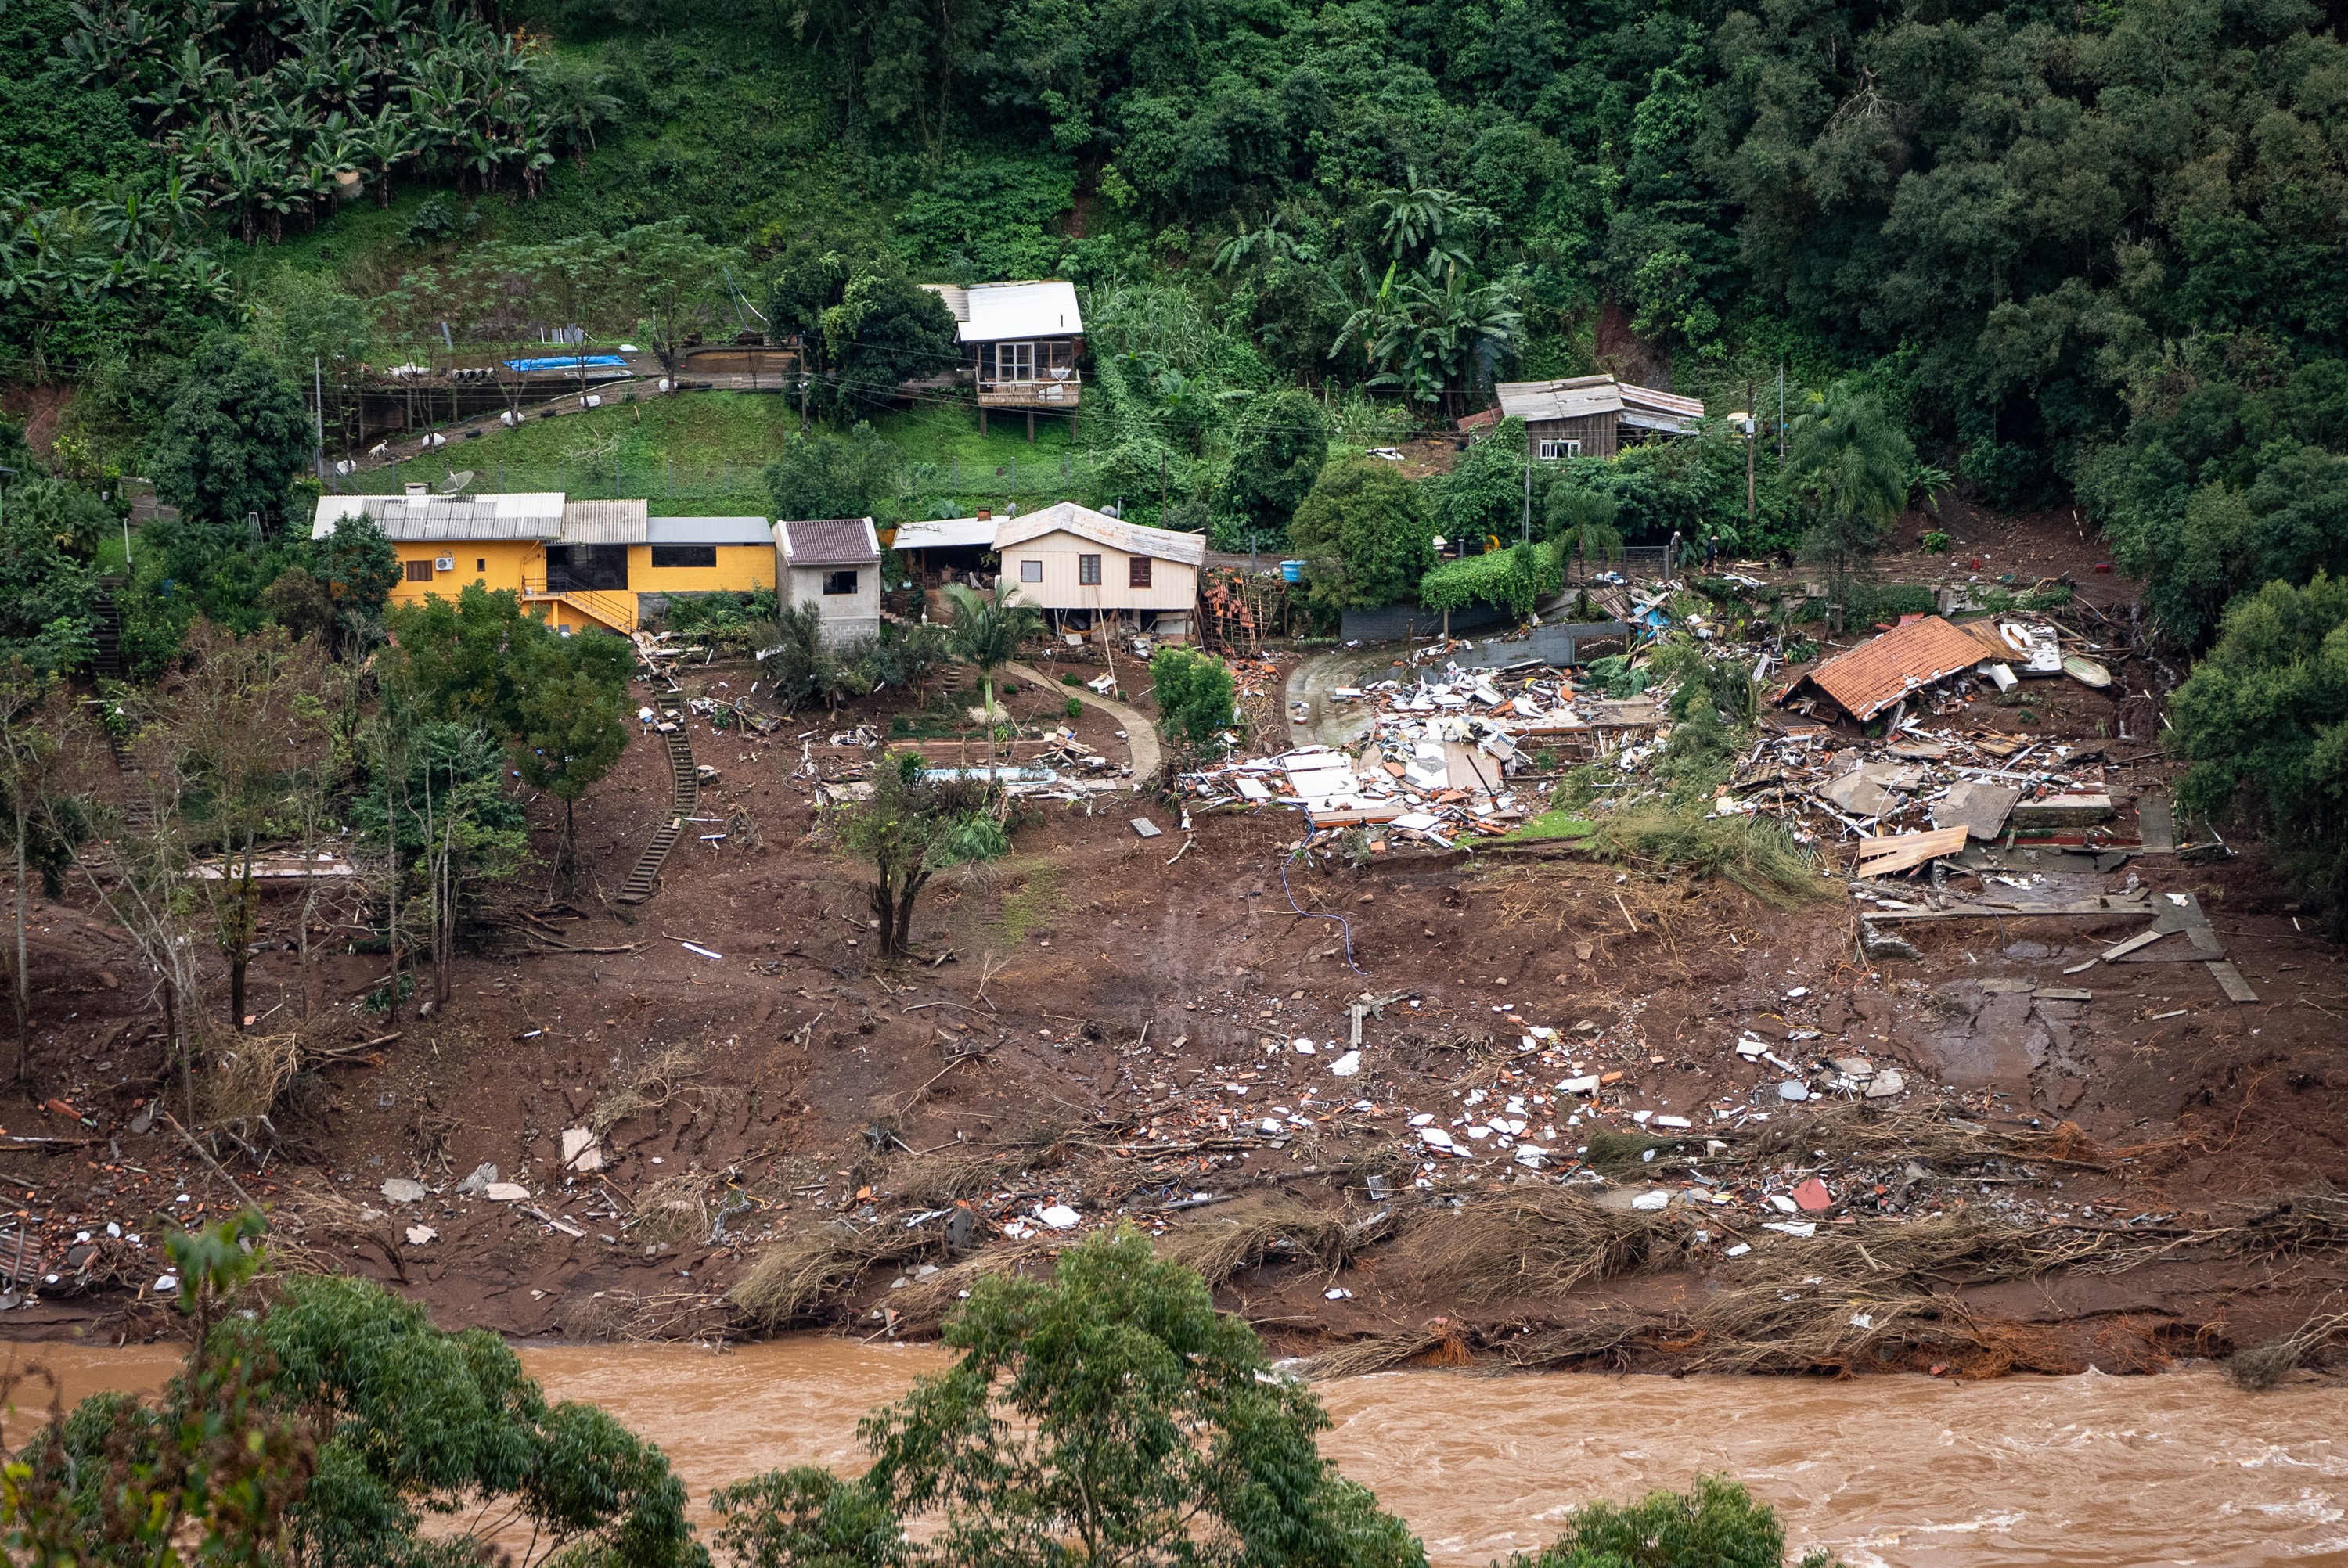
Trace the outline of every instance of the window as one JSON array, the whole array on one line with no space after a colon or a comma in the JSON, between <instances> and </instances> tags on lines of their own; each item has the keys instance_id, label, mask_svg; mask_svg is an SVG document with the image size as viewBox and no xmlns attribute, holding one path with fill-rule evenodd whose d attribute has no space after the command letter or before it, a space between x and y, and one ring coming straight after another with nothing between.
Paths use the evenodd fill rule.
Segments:
<instances>
[{"instance_id":1,"label":"window","mask_svg":"<svg viewBox=\"0 0 2348 1568\"><path fill-rule=\"evenodd\" d=\"M1578 440L1552 440L1545 439L1538 442L1537 454L1541 460L1553 460L1562 458L1577 457L1581 455L1581 442Z\"/></svg>"},{"instance_id":2,"label":"window","mask_svg":"<svg viewBox=\"0 0 2348 1568\"><path fill-rule=\"evenodd\" d=\"M823 593L828 596L838 595L853 595L859 591L859 572L852 569L828 571L823 578Z\"/></svg>"},{"instance_id":3,"label":"window","mask_svg":"<svg viewBox=\"0 0 2348 1568\"><path fill-rule=\"evenodd\" d=\"M1102 580L1102 557L1097 554L1085 554L1078 557L1079 580L1081 585L1098 586Z\"/></svg>"},{"instance_id":4,"label":"window","mask_svg":"<svg viewBox=\"0 0 2348 1568\"><path fill-rule=\"evenodd\" d=\"M1147 589L1151 586L1152 559L1143 556L1136 556L1128 559L1128 586L1137 589Z\"/></svg>"},{"instance_id":5,"label":"window","mask_svg":"<svg viewBox=\"0 0 2348 1568\"><path fill-rule=\"evenodd\" d=\"M476 568L477 573L486 572L486 558L477 558L477 564Z\"/></svg>"},{"instance_id":6,"label":"window","mask_svg":"<svg viewBox=\"0 0 2348 1568\"><path fill-rule=\"evenodd\" d=\"M715 545L655 545L651 547L651 565L655 568L695 569L713 569L717 565Z\"/></svg>"},{"instance_id":7,"label":"window","mask_svg":"<svg viewBox=\"0 0 2348 1568\"><path fill-rule=\"evenodd\" d=\"M1043 564L1040 560L1031 559L1022 559L1019 564L1019 580L1025 583L1040 583L1043 579Z\"/></svg>"},{"instance_id":8,"label":"window","mask_svg":"<svg viewBox=\"0 0 2348 1568\"><path fill-rule=\"evenodd\" d=\"M431 560L411 560L405 563L405 579L412 583L418 582L428 583L434 580L434 566Z\"/></svg>"}]
</instances>

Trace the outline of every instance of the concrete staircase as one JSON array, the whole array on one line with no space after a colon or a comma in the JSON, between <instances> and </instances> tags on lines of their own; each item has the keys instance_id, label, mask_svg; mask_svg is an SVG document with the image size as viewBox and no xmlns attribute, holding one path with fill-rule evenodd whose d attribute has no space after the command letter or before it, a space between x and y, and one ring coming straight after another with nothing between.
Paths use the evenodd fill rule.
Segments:
<instances>
[{"instance_id":1,"label":"concrete staircase","mask_svg":"<svg viewBox=\"0 0 2348 1568\"><path fill-rule=\"evenodd\" d=\"M625 905L646 902L658 889L660 873L668 854L681 837L686 822L697 805L698 783L696 767L686 733L687 715L681 708L674 728L663 734L669 754L673 774L673 799L670 817L654 834L615 900Z\"/></svg>"}]
</instances>

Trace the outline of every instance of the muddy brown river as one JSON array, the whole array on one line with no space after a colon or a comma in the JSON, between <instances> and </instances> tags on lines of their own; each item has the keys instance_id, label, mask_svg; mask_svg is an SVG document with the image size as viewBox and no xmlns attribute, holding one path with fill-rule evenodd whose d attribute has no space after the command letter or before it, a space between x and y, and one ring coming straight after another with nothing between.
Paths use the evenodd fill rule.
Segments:
<instances>
[{"instance_id":1,"label":"muddy brown river","mask_svg":"<svg viewBox=\"0 0 2348 1568\"><path fill-rule=\"evenodd\" d=\"M1493 1378L1416 1370L1322 1386L1334 1424L1324 1450L1415 1527L1442 1568L1474 1568L1549 1540L1577 1501L1688 1483L1699 1471L1727 1471L1781 1510L1795 1547L1826 1546L1854 1565L2095 1565L2348 1563L2348 1389L2312 1386L2245 1396L2214 1372L2197 1370L2150 1378L2016 1378L1964 1387L1905 1376L1836 1381L1558 1375ZM526 1348L521 1359L553 1397L592 1400L665 1449L698 1500L728 1479L797 1462L860 1467L856 1419L942 1361L930 1348L872 1348L808 1337L713 1352L681 1346ZM98 1389L154 1389L178 1363L169 1352L17 1346L13 1356L51 1367L73 1398Z\"/></svg>"}]
</instances>

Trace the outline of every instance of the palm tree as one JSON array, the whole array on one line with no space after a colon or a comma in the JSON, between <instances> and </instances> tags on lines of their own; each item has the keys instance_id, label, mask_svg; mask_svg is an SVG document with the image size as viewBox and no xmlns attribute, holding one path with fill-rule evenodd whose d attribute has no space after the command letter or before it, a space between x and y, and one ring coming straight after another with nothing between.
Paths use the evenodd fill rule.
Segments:
<instances>
[{"instance_id":1,"label":"palm tree","mask_svg":"<svg viewBox=\"0 0 2348 1568\"><path fill-rule=\"evenodd\" d=\"M948 584L943 590L953 609L948 630L948 646L954 657L975 667L981 676L990 774L995 764L994 671L1016 656L1020 644L1041 632L1045 621L1040 608L1016 597L1016 589L998 576L993 595L982 595L960 584Z\"/></svg>"},{"instance_id":2,"label":"palm tree","mask_svg":"<svg viewBox=\"0 0 2348 1568\"><path fill-rule=\"evenodd\" d=\"M1785 473L1809 501L1814 521L1805 541L1806 551L1839 579L1848 579L1862 568L1906 506L1917 464L1912 442L1884 410L1877 397L1844 381L1811 396L1790 429Z\"/></svg>"},{"instance_id":3,"label":"palm tree","mask_svg":"<svg viewBox=\"0 0 2348 1568\"><path fill-rule=\"evenodd\" d=\"M1550 536L1568 554L1578 553L1585 559L1619 559L1623 552L1623 541L1616 525L1620 507L1613 497L1575 486L1560 486L1550 491L1545 512Z\"/></svg>"}]
</instances>

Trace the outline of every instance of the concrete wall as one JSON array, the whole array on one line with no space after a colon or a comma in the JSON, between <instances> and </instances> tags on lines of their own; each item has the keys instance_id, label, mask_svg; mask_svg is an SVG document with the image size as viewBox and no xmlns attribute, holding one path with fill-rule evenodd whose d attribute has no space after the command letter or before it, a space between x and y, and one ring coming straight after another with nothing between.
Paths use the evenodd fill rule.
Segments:
<instances>
[{"instance_id":1,"label":"concrete wall","mask_svg":"<svg viewBox=\"0 0 2348 1568\"><path fill-rule=\"evenodd\" d=\"M880 595L879 562L850 569L829 568L791 568L788 571L788 604L815 606L823 621L826 641L834 645L879 634ZM826 594L823 590L824 580L833 570L852 569L858 573L857 592L846 595Z\"/></svg>"},{"instance_id":2,"label":"concrete wall","mask_svg":"<svg viewBox=\"0 0 2348 1568\"><path fill-rule=\"evenodd\" d=\"M1344 641L1385 642L1442 635L1447 623L1443 612L1409 603L1364 610L1349 609L1342 611L1340 639ZM1472 605L1452 611L1447 621L1451 634L1456 635L1511 624L1514 620L1504 611L1483 605Z\"/></svg>"}]
</instances>

